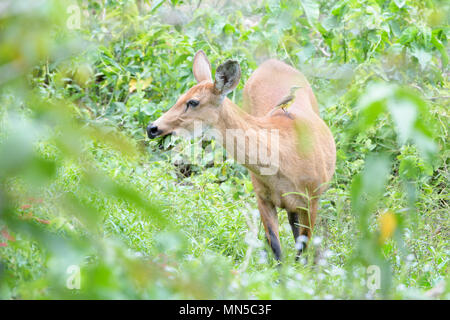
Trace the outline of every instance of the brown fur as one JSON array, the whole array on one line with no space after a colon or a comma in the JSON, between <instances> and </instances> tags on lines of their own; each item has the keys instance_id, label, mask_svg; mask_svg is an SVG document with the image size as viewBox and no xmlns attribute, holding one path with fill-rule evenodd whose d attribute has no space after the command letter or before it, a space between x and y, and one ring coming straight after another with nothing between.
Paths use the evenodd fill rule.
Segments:
<instances>
[{"instance_id":1,"label":"brown fur","mask_svg":"<svg viewBox=\"0 0 450 320\"><path fill-rule=\"evenodd\" d=\"M222 133L222 137L226 137L226 129L242 129L247 132L250 128L256 132L260 129L278 129L281 143L279 150L279 171L273 175L260 175L261 164L244 164L251 172L251 176L258 202L258 206L268 241L278 260L281 255L276 207L287 209L294 236L297 241L299 236L304 235L309 239L316 220L318 205L318 196L325 191L335 169L335 144L331 132L319 115L316 99L308 82L300 72L282 62L273 59L265 62L254 72L247 82L244 89L244 107L249 113L241 109L225 96L228 92L217 91L217 70L215 83L211 82L209 62L201 50L195 55L193 68L195 76L199 83L179 98L176 104L155 123L164 135L182 128L189 128L194 120L204 121ZM296 119L291 119L281 109L269 115L270 110L287 94L294 84L302 87L297 91L295 100L287 111ZM201 102L197 110L185 111L186 102L193 97ZM223 75L229 82L232 91L240 79L232 74ZM229 154L234 155L236 150L227 150ZM271 149L269 141L264 147ZM305 245L301 244L300 254ZM229 60L227 65L234 65ZM219 82L224 82L222 77ZM284 195L292 192L296 193Z\"/></svg>"}]
</instances>

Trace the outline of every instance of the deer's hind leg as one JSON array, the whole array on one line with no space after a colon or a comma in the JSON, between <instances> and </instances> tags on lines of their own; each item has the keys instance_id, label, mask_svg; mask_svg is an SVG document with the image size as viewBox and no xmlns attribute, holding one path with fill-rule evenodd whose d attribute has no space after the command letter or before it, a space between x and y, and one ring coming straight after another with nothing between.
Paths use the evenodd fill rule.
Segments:
<instances>
[{"instance_id":1,"label":"deer's hind leg","mask_svg":"<svg viewBox=\"0 0 450 320\"><path fill-rule=\"evenodd\" d=\"M314 227L316 219L318 204L318 199L316 198L311 200L309 208L305 209L299 209L296 211L288 211L288 219L291 227L298 251L296 257L296 261L307 247L307 244L311 237L312 231Z\"/></svg>"}]
</instances>

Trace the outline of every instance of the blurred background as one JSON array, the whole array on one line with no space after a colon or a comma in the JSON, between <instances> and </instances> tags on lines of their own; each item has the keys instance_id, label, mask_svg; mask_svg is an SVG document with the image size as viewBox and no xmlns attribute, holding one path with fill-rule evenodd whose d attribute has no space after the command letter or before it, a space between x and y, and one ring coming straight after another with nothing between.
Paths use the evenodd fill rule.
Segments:
<instances>
[{"instance_id":1,"label":"blurred background","mask_svg":"<svg viewBox=\"0 0 450 320\"><path fill-rule=\"evenodd\" d=\"M367 299L450 298L449 261L449 70L448 65L449 5L447 1L392 0L318 0L210 1L93 0L77 1L45 0L0 0L0 299ZM301 70L310 81L319 102L320 113L333 132L337 145L337 170L329 189L322 197L317 226L308 252L296 264L294 244L285 212L279 214L284 263L278 269L266 245L247 171L230 160L214 162L208 150L220 148L208 139L185 141L170 137L148 141L144 127L170 107L195 82L191 71L194 52L204 49L214 68L229 57L238 60L242 69L242 82L230 98L241 105L243 84L262 61L275 57ZM175 155L195 149L202 155L199 161L186 161Z\"/></svg>"}]
</instances>

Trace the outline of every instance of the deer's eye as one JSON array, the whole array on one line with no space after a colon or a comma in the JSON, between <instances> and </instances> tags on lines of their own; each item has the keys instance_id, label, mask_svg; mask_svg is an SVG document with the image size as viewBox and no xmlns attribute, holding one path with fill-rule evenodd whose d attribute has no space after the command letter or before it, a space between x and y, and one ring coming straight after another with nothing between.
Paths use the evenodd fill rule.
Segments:
<instances>
[{"instance_id":1,"label":"deer's eye","mask_svg":"<svg viewBox=\"0 0 450 320\"><path fill-rule=\"evenodd\" d=\"M191 107L193 108L199 105L200 102L197 100L192 100L194 99L190 100L187 102L187 106L188 108Z\"/></svg>"}]
</instances>

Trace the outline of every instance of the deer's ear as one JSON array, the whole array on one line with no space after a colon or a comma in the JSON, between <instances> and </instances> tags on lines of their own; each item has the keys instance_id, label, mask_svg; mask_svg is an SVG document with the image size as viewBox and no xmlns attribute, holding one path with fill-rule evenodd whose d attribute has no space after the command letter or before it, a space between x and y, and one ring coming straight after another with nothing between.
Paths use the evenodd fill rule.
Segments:
<instances>
[{"instance_id":1,"label":"deer's ear","mask_svg":"<svg viewBox=\"0 0 450 320\"><path fill-rule=\"evenodd\" d=\"M240 67L238 62L233 60L228 60L220 65L216 70L214 86L216 91L220 94L225 96L229 93L235 89L239 82L241 76L241 72Z\"/></svg>"},{"instance_id":2,"label":"deer's ear","mask_svg":"<svg viewBox=\"0 0 450 320\"><path fill-rule=\"evenodd\" d=\"M212 81L211 72L211 68L209 60L207 58L205 53L201 50L197 51L197 52L194 57L193 64L193 70L194 76L198 83L206 80L211 81Z\"/></svg>"}]
</instances>

